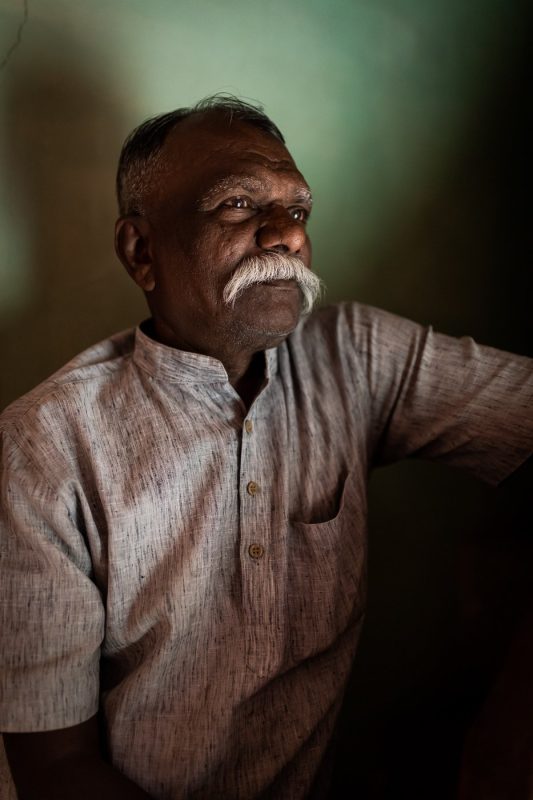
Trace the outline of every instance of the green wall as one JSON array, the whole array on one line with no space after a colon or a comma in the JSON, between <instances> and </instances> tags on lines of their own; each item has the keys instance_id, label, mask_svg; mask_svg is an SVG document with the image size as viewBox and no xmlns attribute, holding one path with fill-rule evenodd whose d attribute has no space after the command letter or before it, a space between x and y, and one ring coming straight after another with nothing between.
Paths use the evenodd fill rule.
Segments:
<instances>
[{"instance_id":1,"label":"green wall","mask_svg":"<svg viewBox=\"0 0 533 800\"><path fill-rule=\"evenodd\" d=\"M112 254L114 167L123 138L141 119L221 90L260 100L286 135L291 150L315 192L316 207L311 225L316 267L330 288L329 299L360 298L455 334L468 333L497 346L527 351L531 347L530 281L525 252L526 215L521 201L523 156L528 139L522 119L527 4L517 0L269 0L262 2L195 0L0 0L0 60L12 50L0 73L0 408L94 341L140 320L145 304ZM453 668L443 668L460 626L457 568L460 537L477 542L492 501L485 489L431 465L404 465L382 472L372 486L371 594L368 627L350 708L362 722L351 726L354 737L367 735L369 719L380 719L428 686L441 690Z\"/></svg>"},{"instance_id":2,"label":"green wall","mask_svg":"<svg viewBox=\"0 0 533 800\"><path fill-rule=\"evenodd\" d=\"M122 0L27 0L28 16L18 47L0 73L0 239L0 308L3 364L0 407L30 387L76 351L119 327L133 324L142 312L142 301L123 275L110 246L114 216L113 169L122 139L139 120L155 112L187 104L208 93L222 90L261 100L285 132L290 146L318 199L311 230L314 239L316 268L330 285L330 298L362 297L423 319L461 326L469 321L470 309L461 316L461 306L472 301L471 280L445 261L443 275L440 252L409 253L421 243L405 240L423 221L420 216L447 182L482 106L514 52L523 21L519 3L502 0L405 0L399 2L320 0L285 2ZM0 0L0 54L7 53L15 40L24 11L23 0ZM444 308L443 293L456 300L453 308Z\"/></svg>"}]
</instances>

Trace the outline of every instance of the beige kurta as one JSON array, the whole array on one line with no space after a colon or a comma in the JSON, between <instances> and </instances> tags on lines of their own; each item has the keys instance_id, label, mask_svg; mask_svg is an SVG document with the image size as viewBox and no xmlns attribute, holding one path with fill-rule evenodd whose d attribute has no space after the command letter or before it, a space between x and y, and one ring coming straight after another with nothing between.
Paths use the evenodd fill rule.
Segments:
<instances>
[{"instance_id":1,"label":"beige kurta","mask_svg":"<svg viewBox=\"0 0 533 800\"><path fill-rule=\"evenodd\" d=\"M372 466L413 455L446 460L496 484L533 452L533 362L442 335L375 309L348 303L315 313L279 349L267 351L264 387L247 413L219 361L157 344L137 328L94 346L4 413L1 534L0 730L37 731L74 725L92 716L102 704L113 764L157 798L267 798L296 800L309 794L332 730L359 635L365 607L366 480Z\"/></svg>"}]
</instances>

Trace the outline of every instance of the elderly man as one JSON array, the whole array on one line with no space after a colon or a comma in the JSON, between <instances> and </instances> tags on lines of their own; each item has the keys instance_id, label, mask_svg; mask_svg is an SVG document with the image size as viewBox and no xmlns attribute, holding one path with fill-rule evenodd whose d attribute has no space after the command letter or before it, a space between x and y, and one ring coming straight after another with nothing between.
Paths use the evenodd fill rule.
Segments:
<instances>
[{"instance_id":1,"label":"elderly man","mask_svg":"<svg viewBox=\"0 0 533 800\"><path fill-rule=\"evenodd\" d=\"M497 485L533 452L532 367L528 360L443 336L381 311L347 303L308 314L321 286L310 270L311 250L306 228L312 202L310 190L286 148L280 130L258 109L234 100L215 99L147 121L130 136L122 151L118 176L120 215L116 230L116 251L131 277L145 293L152 317L139 327L90 348L3 414L2 628L0 725L20 798L196 798L306 798L326 796L324 761L364 617L366 480L371 467L412 455L444 459Z\"/></svg>"}]
</instances>

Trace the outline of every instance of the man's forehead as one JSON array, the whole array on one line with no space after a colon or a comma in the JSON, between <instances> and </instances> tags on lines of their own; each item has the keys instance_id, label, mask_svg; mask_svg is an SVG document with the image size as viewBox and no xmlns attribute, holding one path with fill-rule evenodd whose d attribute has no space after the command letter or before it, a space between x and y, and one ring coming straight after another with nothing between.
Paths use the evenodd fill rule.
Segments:
<instances>
[{"instance_id":1,"label":"man's forehead","mask_svg":"<svg viewBox=\"0 0 533 800\"><path fill-rule=\"evenodd\" d=\"M166 171L180 176L180 180L189 185L193 184L204 193L214 194L236 184L256 190L269 189L268 184L280 177L293 183L295 191L309 202L310 194L309 188L286 147L280 140L249 122L223 119L218 115L203 115L188 117L171 131L164 144L162 153Z\"/></svg>"},{"instance_id":2,"label":"man's forehead","mask_svg":"<svg viewBox=\"0 0 533 800\"><path fill-rule=\"evenodd\" d=\"M271 143L270 145L284 151L290 157L283 142L256 122L236 117L221 110L212 109L204 111L192 113L173 127L169 134L168 139L177 138L184 140L196 141L203 138L216 138L230 143L241 140L262 138Z\"/></svg>"},{"instance_id":3,"label":"man's forehead","mask_svg":"<svg viewBox=\"0 0 533 800\"><path fill-rule=\"evenodd\" d=\"M226 118L213 112L208 112L192 116L178 123L169 133L162 148L163 155L169 158L177 165L181 162L191 163L191 158L196 163L220 161L221 167L230 159L251 157L259 160L264 159L266 165L279 165L280 168L295 169L294 160L284 144L270 133L247 121Z\"/></svg>"}]
</instances>

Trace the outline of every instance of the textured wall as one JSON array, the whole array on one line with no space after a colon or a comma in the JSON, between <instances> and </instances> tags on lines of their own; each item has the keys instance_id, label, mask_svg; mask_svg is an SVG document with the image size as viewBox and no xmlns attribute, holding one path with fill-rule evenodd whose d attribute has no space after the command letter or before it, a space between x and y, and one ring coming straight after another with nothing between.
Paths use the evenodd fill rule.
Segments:
<instances>
[{"instance_id":1,"label":"textured wall","mask_svg":"<svg viewBox=\"0 0 533 800\"><path fill-rule=\"evenodd\" d=\"M209 92L226 91L261 100L287 136L288 144L318 199L311 224L316 268L330 288L330 298L358 298L456 334L468 333L497 346L531 352L531 280L526 258L528 213L523 162L528 137L523 116L528 19L521 0L277 0L254 3L237 0L0 0L0 408L50 373L80 349L118 329L134 324L144 313L144 303L112 254L114 168L121 142L132 126L148 115L192 102ZM485 620L489 591L472 591L473 578L513 585L525 546L507 559L503 578L490 578L492 566L459 568L459 538L470 540L475 563L483 530L489 528L495 501L483 488L438 468L419 464L394 467L377 476L372 489L373 527L369 623L349 706L351 747L376 738L375 751L388 752L381 737L394 708L402 719L415 704L427 725L436 727L435 696L451 691L465 615ZM483 641L467 663L493 669ZM449 757L453 762L456 731L451 722ZM385 766L375 765L377 798ZM502 562L494 545L489 563Z\"/></svg>"}]
</instances>

